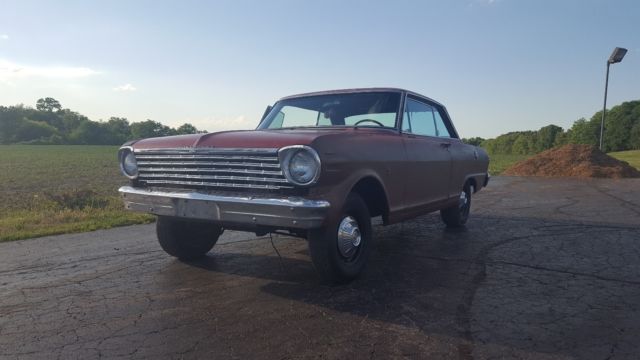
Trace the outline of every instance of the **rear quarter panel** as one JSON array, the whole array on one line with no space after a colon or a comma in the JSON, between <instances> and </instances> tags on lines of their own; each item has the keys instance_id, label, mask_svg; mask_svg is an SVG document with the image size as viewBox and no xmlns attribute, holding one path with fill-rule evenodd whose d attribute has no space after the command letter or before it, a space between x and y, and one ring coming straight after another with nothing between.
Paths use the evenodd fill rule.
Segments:
<instances>
[{"instance_id":1,"label":"rear quarter panel","mask_svg":"<svg viewBox=\"0 0 640 360\"><path fill-rule=\"evenodd\" d=\"M476 185L476 191L480 190L484 184L485 179L488 174L488 170L489 158L486 152L482 149L473 145L465 144L460 140L454 139L450 148L452 155L452 171L450 192L450 196L454 197L458 195L466 182L469 178L474 178Z\"/></svg>"}]
</instances>

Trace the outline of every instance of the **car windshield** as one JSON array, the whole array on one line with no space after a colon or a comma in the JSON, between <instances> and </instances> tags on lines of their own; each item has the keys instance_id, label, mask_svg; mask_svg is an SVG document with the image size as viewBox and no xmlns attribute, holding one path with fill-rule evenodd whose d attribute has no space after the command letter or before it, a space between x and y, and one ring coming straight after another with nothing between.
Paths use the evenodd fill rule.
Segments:
<instances>
[{"instance_id":1,"label":"car windshield","mask_svg":"<svg viewBox=\"0 0 640 360\"><path fill-rule=\"evenodd\" d=\"M369 92L367 93L354 93L321 95L286 99L278 102L260 125L258 129L275 129L305 127L353 126L365 126L394 128L396 124L397 113L400 101L400 92Z\"/></svg>"}]
</instances>

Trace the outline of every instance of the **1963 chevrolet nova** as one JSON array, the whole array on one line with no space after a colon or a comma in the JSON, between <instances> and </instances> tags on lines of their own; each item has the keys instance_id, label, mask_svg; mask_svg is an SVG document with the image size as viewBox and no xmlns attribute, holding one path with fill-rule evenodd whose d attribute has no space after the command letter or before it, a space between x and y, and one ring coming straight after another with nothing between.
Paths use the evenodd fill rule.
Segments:
<instances>
[{"instance_id":1,"label":"1963 chevrolet nova","mask_svg":"<svg viewBox=\"0 0 640 360\"><path fill-rule=\"evenodd\" d=\"M119 151L121 171L131 180L129 185L119 189L127 209L158 215L157 234L161 246L168 254L187 260L203 256L213 247L224 229L248 231L261 235L271 232L284 232L308 239L311 258L320 276L331 283L349 281L362 272L372 248L373 232L370 218L380 216L385 226L437 210L448 227L463 227L469 216L472 195L488 184L488 156L482 149L462 143L444 106L426 97L406 90L387 88L373 88L319 92L286 97L268 107L256 131L234 131L145 139L126 143Z\"/></svg>"}]
</instances>

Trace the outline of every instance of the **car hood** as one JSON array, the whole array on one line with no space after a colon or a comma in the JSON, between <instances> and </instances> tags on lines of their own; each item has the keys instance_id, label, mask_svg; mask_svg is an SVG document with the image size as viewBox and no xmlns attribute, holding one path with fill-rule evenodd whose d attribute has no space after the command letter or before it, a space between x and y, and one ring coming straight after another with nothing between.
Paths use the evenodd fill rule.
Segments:
<instances>
[{"instance_id":1,"label":"car hood","mask_svg":"<svg viewBox=\"0 0 640 360\"><path fill-rule=\"evenodd\" d=\"M131 145L136 149L186 148L279 148L290 145L309 145L320 137L324 136L341 134L346 135L355 131L364 133L377 130L362 128L355 129L353 128L312 128L314 129L268 130L259 130L227 131L211 133L150 138L137 141Z\"/></svg>"}]
</instances>

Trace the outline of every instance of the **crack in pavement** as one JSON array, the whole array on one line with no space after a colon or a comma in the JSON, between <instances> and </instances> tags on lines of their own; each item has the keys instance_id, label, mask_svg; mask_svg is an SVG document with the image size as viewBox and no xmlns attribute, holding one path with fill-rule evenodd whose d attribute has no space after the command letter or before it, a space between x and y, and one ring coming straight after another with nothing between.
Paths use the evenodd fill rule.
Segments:
<instances>
[{"instance_id":1,"label":"crack in pavement","mask_svg":"<svg viewBox=\"0 0 640 360\"><path fill-rule=\"evenodd\" d=\"M605 277L594 274L558 269L549 268L542 266L524 264L499 260L492 260L488 263L494 265L501 265L514 266L526 268L534 270L553 272L558 273L576 276L586 277L604 281L622 283L632 285L640 285L640 281L626 280L614 278Z\"/></svg>"}]
</instances>

